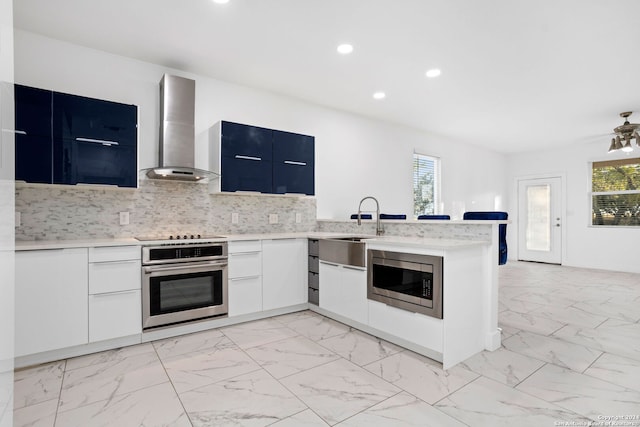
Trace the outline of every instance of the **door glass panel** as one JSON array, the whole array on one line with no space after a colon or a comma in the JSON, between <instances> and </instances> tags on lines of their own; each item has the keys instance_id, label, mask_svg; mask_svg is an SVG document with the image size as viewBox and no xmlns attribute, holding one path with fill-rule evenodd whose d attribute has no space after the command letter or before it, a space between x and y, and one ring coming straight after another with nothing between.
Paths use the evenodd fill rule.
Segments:
<instances>
[{"instance_id":1,"label":"door glass panel","mask_svg":"<svg viewBox=\"0 0 640 427\"><path fill-rule=\"evenodd\" d=\"M526 248L529 250L546 251L551 251L551 238L550 234L551 228L551 196L550 185L535 185L527 187L527 212L526 235Z\"/></svg>"},{"instance_id":2,"label":"door glass panel","mask_svg":"<svg viewBox=\"0 0 640 427\"><path fill-rule=\"evenodd\" d=\"M167 276L153 277L150 281L150 309L151 315L157 315L171 313L222 304L222 271L212 271L204 273L195 273L179 274Z\"/></svg>"}]
</instances>

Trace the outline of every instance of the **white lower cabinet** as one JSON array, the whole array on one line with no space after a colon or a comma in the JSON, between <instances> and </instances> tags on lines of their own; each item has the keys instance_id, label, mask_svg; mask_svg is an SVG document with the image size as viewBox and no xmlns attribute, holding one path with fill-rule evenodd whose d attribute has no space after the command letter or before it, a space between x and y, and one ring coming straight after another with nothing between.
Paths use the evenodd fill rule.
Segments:
<instances>
[{"instance_id":1,"label":"white lower cabinet","mask_svg":"<svg viewBox=\"0 0 640 427\"><path fill-rule=\"evenodd\" d=\"M88 304L87 300L88 290L88 248L21 251L15 253L15 338L16 357L85 344L88 340Z\"/></svg>"},{"instance_id":2,"label":"white lower cabinet","mask_svg":"<svg viewBox=\"0 0 640 427\"><path fill-rule=\"evenodd\" d=\"M262 260L263 310L273 309L306 303L308 299L307 268L308 246L307 239L281 239L277 240L262 240Z\"/></svg>"},{"instance_id":3,"label":"white lower cabinet","mask_svg":"<svg viewBox=\"0 0 640 427\"><path fill-rule=\"evenodd\" d=\"M229 297L229 316L236 316L258 312L262 311L262 281L259 275L254 277L249 277L229 279L228 289Z\"/></svg>"},{"instance_id":4,"label":"white lower cabinet","mask_svg":"<svg viewBox=\"0 0 640 427\"><path fill-rule=\"evenodd\" d=\"M320 285L319 302L320 307L339 315L364 324L368 324L368 309L366 289L367 273L366 269L329 263L320 261L319 270Z\"/></svg>"},{"instance_id":5,"label":"white lower cabinet","mask_svg":"<svg viewBox=\"0 0 640 427\"><path fill-rule=\"evenodd\" d=\"M142 333L141 306L141 250L139 246L123 246L119 247L107 247L89 248L89 342L95 342L138 334Z\"/></svg>"},{"instance_id":6,"label":"white lower cabinet","mask_svg":"<svg viewBox=\"0 0 640 427\"><path fill-rule=\"evenodd\" d=\"M228 260L229 264L228 269L228 298L229 310L228 314L230 317L254 313L262 311L262 243L258 240L250 241L232 241L228 243Z\"/></svg>"},{"instance_id":7,"label":"white lower cabinet","mask_svg":"<svg viewBox=\"0 0 640 427\"><path fill-rule=\"evenodd\" d=\"M89 341L93 342L122 337L141 333L141 293L140 289L89 295Z\"/></svg>"},{"instance_id":8,"label":"white lower cabinet","mask_svg":"<svg viewBox=\"0 0 640 427\"><path fill-rule=\"evenodd\" d=\"M390 306L373 300L368 300L369 316L369 326L397 337L401 338L419 345L439 352L443 352L443 322L442 320Z\"/></svg>"}]
</instances>

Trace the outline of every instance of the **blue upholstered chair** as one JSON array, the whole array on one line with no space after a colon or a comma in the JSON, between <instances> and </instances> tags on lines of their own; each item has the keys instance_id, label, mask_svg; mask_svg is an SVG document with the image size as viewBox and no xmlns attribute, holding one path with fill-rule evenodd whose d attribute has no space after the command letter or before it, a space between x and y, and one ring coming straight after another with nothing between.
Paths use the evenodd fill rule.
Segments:
<instances>
[{"instance_id":1,"label":"blue upholstered chair","mask_svg":"<svg viewBox=\"0 0 640 427\"><path fill-rule=\"evenodd\" d=\"M426 215L420 215L416 218L419 220L450 220L450 215L430 215L424 214Z\"/></svg>"},{"instance_id":2,"label":"blue upholstered chair","mask_svg":"<svg viewBox=\"0 0 640 427\"><path fill-rule=\"evenodd\" d=\"M364 219L368 220L372 219L372 215L370 214L362 214L360 215L361 219L366 220ZM358 215L356 214L352 214L350 217L350 219L357 219Z\"/></svg>"},{"instance_id":3,"label":"blue upholstered chair","mask_svg":"<svg viewBox=\"0 0 640 427\"><path fill-rule=\"evenodd\" d=\"M508 220L508 213L499 211L484 211L482 212L465 212L463 216L464 220ZM507 259L506 224L499 224L499 265L506 265Z\"/></svg>"},{"instance_id":4,"label":"blue upholstered chair","mask_svg":"<svg viewBox=\"0 0 640 427\"><path fill-rule=\"evenodd\" d=\"M380 219L382 220L386 219L387 220L406 220L406 214L388 214L380 213Z\"/></svg>"}]
</instances>

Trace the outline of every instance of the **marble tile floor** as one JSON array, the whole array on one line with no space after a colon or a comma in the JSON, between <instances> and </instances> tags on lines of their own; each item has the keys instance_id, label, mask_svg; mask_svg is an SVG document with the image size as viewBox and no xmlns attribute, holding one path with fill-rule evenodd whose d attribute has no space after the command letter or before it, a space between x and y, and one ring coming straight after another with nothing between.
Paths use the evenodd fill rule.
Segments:
<instances>
[{"instance_id":1,"label":"marble tile floor","mask_svg":"<svg viewBox=\"0 0 640 427\"><path fill-rule=\"evenodd\" d=\"M605 425L606 417L627 417L626 424L608 424L640 427L640 275L509 261L500 271L500 305L499 322L503 332L503 347L493 352L485 351L446 371L436 362L307 310L287 315L26 368L15 372L14 425L51 427L136 426L362 426L524 426Z\"/></svg>"}]
</instances>

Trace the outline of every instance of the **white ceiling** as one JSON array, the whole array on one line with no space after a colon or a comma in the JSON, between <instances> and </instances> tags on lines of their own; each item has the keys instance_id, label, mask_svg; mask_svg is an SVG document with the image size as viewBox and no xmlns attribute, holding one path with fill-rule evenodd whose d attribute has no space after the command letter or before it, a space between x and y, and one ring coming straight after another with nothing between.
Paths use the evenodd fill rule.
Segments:
<instances>
[{"instance_id":1,"label":"white ceiling","mask_svg":"<svg viewBox=\"0 0 640 427\"><path fill-rule=\"evenodd\" d=\"M14 5L15 27L109 52L299 98L303 100L421 129L438 135L504 152L515 152L602 140L603 150L608 148L610 130L621 124L620 111L636 111L631 121L640 123L640 0L232 0L226 5L215 4L210 0L15 0ZM348 56L336 54L336 46L343 41L354 45L354 52ZM442 76L427 80L425 70L440 67ZM381 90L388 94L385 100L373 100L372 93Z\"/></svg>"}]
</instances>

